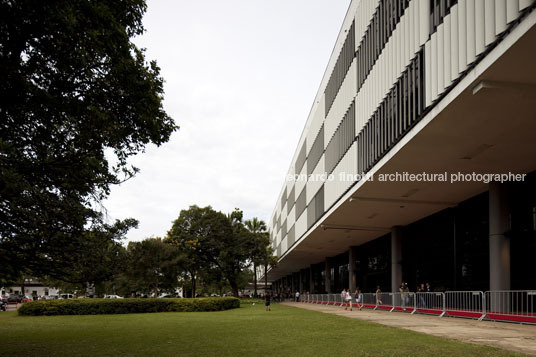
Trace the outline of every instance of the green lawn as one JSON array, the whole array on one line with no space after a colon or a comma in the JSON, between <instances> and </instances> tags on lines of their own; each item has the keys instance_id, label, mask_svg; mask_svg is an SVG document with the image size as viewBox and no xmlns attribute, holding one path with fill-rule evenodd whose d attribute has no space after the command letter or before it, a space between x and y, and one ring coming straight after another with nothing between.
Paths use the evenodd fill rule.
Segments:
<instances>
[{"instance_id":1,"label":"green lawn","mask_svg":"<svg viewBox=\"0 0 536 357\"><path fill-rule=\"evenodd\" d=\"M343 317L274 304L271 312L265 312L262 305L243 304L240 309L219 312L157 313L121 315L20 317L11 312L0 312L0 353L5 356L18 355L46 356L53 355L89 356L108 355L132 356L145 355L216 356L300 356L381 355L434 356L442 355L477 356L486 355L497 356L516 355L510 352L489 347L463 343Z\"/></svg>"}]
</instances>

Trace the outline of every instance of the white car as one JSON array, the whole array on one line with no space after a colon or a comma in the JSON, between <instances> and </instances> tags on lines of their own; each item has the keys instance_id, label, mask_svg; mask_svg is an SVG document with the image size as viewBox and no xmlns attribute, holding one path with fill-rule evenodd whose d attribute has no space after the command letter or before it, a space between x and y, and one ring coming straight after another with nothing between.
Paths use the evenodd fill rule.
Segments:
<instances>
[{"instance_id":1,"label":"white car","mask_svg":"<svg viewBox=\"0 0 536 357\"><path fill-rule=\"evenodd\" d=\"M116 295L105 295L104 298L107 299L123 299L123 297Z\"/></svg>"}]
</instances>

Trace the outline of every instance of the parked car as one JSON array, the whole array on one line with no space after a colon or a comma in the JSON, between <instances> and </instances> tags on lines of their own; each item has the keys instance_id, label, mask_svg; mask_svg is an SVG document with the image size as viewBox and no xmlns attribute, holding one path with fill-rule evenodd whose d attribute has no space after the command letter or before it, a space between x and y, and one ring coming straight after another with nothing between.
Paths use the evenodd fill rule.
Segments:
<instances>
[{"instance_id":1,"label":"parked car","mask_svg":"<svg viewBox=\"0 0 536 357\"><path fill-rule=\"evenodd\" d=\"M22 302L22 297L20 295L16 294L10 294L7 299L7 302L20 303Z\"/></svg>"},{"instance_id":2,"label":"parked car","mask_svg":"<svg viewBox=\"0 0 536 357\"><path fill-rule=\"evenodd\" d=\"M33 301L33 298L30 296L24 296L21 299L23 304L24 303Z\"/></svg>"},{"instance_id":3,"label":"parked car","mask_svg":"<svg viewBox=\"0 0 536 357\"><path fill-rule=\"evenodd\" d=\"M123 297L116 295L105 295L104 298L109 299L123 299Z\"/></svg>"},{"instance_id":4,"label":"parked car","mask_svg":"<svg viewBox=\"0 0 536 357\"><path fill-rule=\"evenodd\" d=\"M44 299L47 300L54 300L60 298L56 295L47 295L49 296L45 296Z\"/></svg>"},{"instance_id":5,"label":"parked car","mask_svg":"<svg viewBox=\"0 0 536 357\"><path fill-rule=\"evenodd\" d=\"M158 297L160 298L179 298L179 296L175 294L163 294Z\"/></svg>"},{"instance_id":6,"label":"parked car","mask_svg":"<svg viewBox=\"0 0 536 357\"><path fill-rule=\"evenodd\" d=\"M74 295L72 294L61 294L60 297L60 299L73 299L74 297Z\"/></svg>"}]
</instances>

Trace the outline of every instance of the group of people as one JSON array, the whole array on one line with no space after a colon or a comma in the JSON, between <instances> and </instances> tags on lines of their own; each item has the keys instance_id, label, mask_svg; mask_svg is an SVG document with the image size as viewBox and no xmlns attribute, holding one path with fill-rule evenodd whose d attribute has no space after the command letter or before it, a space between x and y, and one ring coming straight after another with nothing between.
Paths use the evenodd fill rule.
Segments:
<instances>
[{"instance_id":1,"label":"group of people","mask_svg":"<svg viewBox=\"0 0 536 357\"><path fill-rule=\"evenodd\" d=\"M406 304L408 304L409 298L409 292L410 292L407 284L403 280L399 288L399 292L401 293L401 300L402 304L401 304L403 309L406 310ZM431 286L429 282L425 282L427 283L422 283L417 287L416 291L421 293L424 292L431 292L432 290ZM419 303L420 307L426 308L426 301L423 295L419 295Z\"/></svg>"},{"instance_id":2,"label":"group of people","mask_svg":"<svg viewBox=\"0 0 536 357\"><path fill-rule=\"evenodd\" d=\"M359 310L362 310L363 304L363 296L359 288L360 287L357 287L354 292L352 297L352 294L348 288L348 290L344 289L342 290L341 295L341 307L344 307L347 311L349 307L351 312L352 310L353 312L353 306L352 299L355 298L356 303Z\"/></svg>"},{"instance_id":3,"label":"group of people","mask_svg":"<svg viewBox=\"0 0 536 357\"><path fill-rule=\"evenodd\" d=\"M363 295L358 286L352 295L349 289L343 289L341 292L341 307L347 310L353 311L353 305L352 301L354 298L358 308L362 311L363 303ZM402 306L405 311L406 305L409 300L409 294L410 292L407 283L402 281L398 291L401 293ZM382 292L380 286L377 284L375 293L376 305L382 305ZM430 283L421 283L417 288L417 292L430 292L432 291ZM271 298L270 294L266 294L265 299L265 303L266 311L271 311L270 306ZM294 297L296 302L300 302L300 294L297 290ZM426 303L421 295L420 302L423 307L426 307Z\"/></svg>"}]
</instances>

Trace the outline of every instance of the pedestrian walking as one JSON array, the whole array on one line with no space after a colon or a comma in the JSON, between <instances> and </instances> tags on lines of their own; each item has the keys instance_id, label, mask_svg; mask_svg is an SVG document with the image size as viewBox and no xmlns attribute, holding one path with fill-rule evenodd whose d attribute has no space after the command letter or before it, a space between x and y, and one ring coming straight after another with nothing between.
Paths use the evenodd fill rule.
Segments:
<instances>
[{"instance_id":1,"label":"pedestrian walking","mask_svg":"<svg viewBox=\"0 0 536 357\"><path fill-rule=\"evenodd\" d=\"M417 291L418 291L420 306L420 307L424 308L428 307L426 305L425 296L427 291L424 283L421 283Z\"/></svg>"},{"instance_id":2,"label":"pedestrian walking","mask_svg":"<svg viewBox=\"0 0 536 357\"><path fill-rule=\"evenodd\" d=\"M376 305L379 306L377 305L382 305L383 303L381 299L381 296L382 292L379 285L377 285L376 294Z\"/></svg>"},{"instance_id":3,"label":"pedestrian walking","mask_svg":"<svg viewBox=\"0 0 536 357\"><path fill-rule=\"evenodd\" d=\"M346 289L343 289L340 295L341 297L341 305L339 306L343 307L346 299L346 295L347 295Z\"/></svg>"},{"instance_id":4,"label":"pedestrian walking","mask_svg":"<svg viewBox=\"0 0 536 357\"><path fill-rule=\"evenodd\" d=\"M359 288L360 287L356 287L354 294L354 296L356 300L357 306L360 309L358 310L362 310L363 304L363 296Z\"/></svg>"},{"instance_id":5,"label":"pedestrian walking","mask_svg":"<svg viewBox=\"0 0 536 357\"><path fill-rule=\"evenodd\" d=\"M406 311L406 306L408 302L409 298L409 289L407 285L404 281L402 281L399 290L401 298L401 304L404 311Z\"/></svg>"},{"instance_id":6,"label":"pedestrian walking","mask_svg":"<svg viewBox=\"0 0 536 357\"><path fill-rule=\"evenodd\" d=\"M271 300L271 294L267 293L265 297L265 310L267 311L271 311L271 306L270 308Z\"/></svg>"},{"instance_id":7,"label":"pedestrian walking","mask_svg":"<svg viewBox=\"0 0 536 357\"><path fill-rule=\"evenodd\" d=\"M349 289L348 290L346 296L346 305L345 310L349 309L347 308L349 307L351 312L352 310L353 312L352 300L352 296Z\"/></svg>"}]
</instances>

